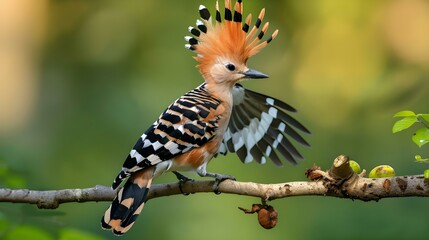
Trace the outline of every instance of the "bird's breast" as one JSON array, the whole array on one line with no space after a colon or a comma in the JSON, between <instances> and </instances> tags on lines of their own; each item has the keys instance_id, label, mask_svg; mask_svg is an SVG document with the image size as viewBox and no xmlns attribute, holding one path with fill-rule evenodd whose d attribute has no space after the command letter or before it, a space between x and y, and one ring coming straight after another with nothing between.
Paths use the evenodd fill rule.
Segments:
<instances>
[{"instance_id":1,"label":"bird's breast","mask_svg":"<svg viewBox=\"0 0 429 240\"><path fill-rule=\"evenodd\" d=\"M173 163L172 170L189 170L196 169L202 165L207 164L210 160L217 152L223 140L223 136L228 126L229 121L231 113L231 108L221 103L216 109L209 114L206 119L217 119L217 127L214 134L213 138L206 143L199 147L193 149L189 151L174 158Z\"/></svg>"}]
</instances>

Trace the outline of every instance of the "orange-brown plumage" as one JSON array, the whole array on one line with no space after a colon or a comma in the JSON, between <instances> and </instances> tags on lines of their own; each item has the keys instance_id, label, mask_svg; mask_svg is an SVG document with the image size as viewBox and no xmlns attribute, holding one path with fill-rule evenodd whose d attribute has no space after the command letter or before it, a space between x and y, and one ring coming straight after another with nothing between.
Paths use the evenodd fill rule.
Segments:
<instances>
[{"instance_id":1,"label":"orange-brown plumage","mask_svg":"<svg viewBox=\"0 0 429 240\"><path fill-rule=\"evenodd\" d=\"M178 156L174 159L174 163L176 168L191 169L196 169L200 166L207 163L217 151L222 140L223 132L225 131L224 126L227 126L227 122L229 121L229 114L228 114L231 110L231 106L227 105L227 102L222 102L215 110L211 111L204 121L212 121L217 118L219 119L217 124L220 126L218 129L221 133L216 135L213 139L205 144L186 153L182 154Z\"/></svg>"}]
</instances>

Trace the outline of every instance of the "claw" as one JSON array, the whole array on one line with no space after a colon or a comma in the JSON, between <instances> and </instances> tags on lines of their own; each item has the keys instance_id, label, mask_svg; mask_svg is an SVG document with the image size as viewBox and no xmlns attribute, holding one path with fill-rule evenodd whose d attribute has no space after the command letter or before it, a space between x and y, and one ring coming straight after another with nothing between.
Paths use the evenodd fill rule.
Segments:
<instances>
[{"instance_id":1,"label":"claw","mask_svg":"<svg viewBox=\"0 0 429 240\"><path fill-rule=\"evenodd\" d=\"M226 174L214 174L215 180L213 186L213 190L216 195L222 194L221 193L219 190L219 186L222 181L227 180L231 180L235 181L237 179L234 176Z\"/></svg>"},{"instance_id":2,"label":"claw","mask_svg":"<svg viewBox=\"0 0 429 240\"><path fill-rule=\"evenodd\" d=\"M219 191L219 187L220 181L216 179L213 186L213 191L216 195L220 195L222 193Z\"/></svg>"},{"instance_id":3,"label":"claw","mask_svg":"<svg viewBox=\"0 0 429 240\"><path fill-rule=\"evenodd\" d=\"M183 185L184 183L189 181L193 182L194 180L190 178L189 178L182 174L176 171L172 171L176 176L179 181L179 189L182 194L186 196L187 196L191 193L185 193L183 190Z\"/></svg>"},{"instance_id":4,"label":"claw","mask_svg":"<svg viewBox=\"0 0 429 240\"><path fill-rule=\"evenodd\" d=\"M202 177L210 177L215 178L215 180L212 188L215 194L219 194L222 192L219 192L219 186L222 181L229 179L235 181L236 179L234 176L226 174L220 174L216 173L206 172L205 166L204 166L197 169L197 173Z\"/></svg>"}]
</instances>

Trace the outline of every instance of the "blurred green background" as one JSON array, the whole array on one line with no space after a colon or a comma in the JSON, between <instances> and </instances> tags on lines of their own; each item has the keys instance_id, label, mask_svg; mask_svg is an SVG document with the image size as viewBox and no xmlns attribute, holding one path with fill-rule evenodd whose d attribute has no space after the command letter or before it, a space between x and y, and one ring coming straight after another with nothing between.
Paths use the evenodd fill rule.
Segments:
<instances>
[{"instance_id":1,"label":"blurred green background","mask_svg":"<svg viewBox=\"0 0 429 240\"><path fill-rule=\"evenodd\" d=\"M214 11L215 0L159 1L10 0L0 2L0 172L4 186L37 189L79 188L111 184L130 149L141 134L173 100L202 82L191 53L184 48L187 26L195 24L200 3ZM245 14L252 12L255 17L264 6L267 11L266 18L271 24L271 32L278 27L280 34L268 47L249 61L249 66L270 75L269 79L245 82L246 87L286 101L300 110L295 116L314 133L307 138L313 147L301 149L306 158L299 166L276 168L272 163L243 165L234 154L215 159L209 166L210 171L235 175L238 180L271 183L305 180L304 171L315 163L327 170L337 154L347 154L367 170L381 164L390 164L399 175L421 174L425 166L413 162L414 154L429 155L426 148L419 149L410 141L411 131L392 135L393 114L401 110L409 109L419 113L428 113L429 71L429 2L425 0L303 0L279 0L275 1L244 1ZM134 227L123 239L402 239L426 239L429 232L428 200L423 198L384 199L377 203L318 197L299 197L272 201L279 214L278 226L271 230L261 229L254 215L244 215L237 207L249 207L260 199L230 195L198 194L188 196L174 196L150 201ZM113 239L111 232L101 231L99 221L109 203L62 204L57 210L38 210L35 206L0 203L0 238L10 238L15 229L33 226L47 239L81 239ZM176 181L173 175L168 174L159 178L156 182Z\"/></svg>"}]
</instances>

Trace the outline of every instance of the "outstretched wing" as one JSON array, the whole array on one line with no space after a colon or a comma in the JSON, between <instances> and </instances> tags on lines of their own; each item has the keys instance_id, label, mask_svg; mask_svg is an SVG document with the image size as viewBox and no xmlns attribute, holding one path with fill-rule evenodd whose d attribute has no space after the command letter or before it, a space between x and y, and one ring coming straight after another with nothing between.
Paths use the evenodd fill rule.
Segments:
<instances>
[{"instance_id":1,"label":"outstretched wing","mask_svg":"<svg viewBox=\"0 0 429 240\"><path fill-rule=\"evenodd\" d=\"M116 189L124 179L132 173L147 167L153 166L165 160L169 160L180 154L186 153L192 149L202 146L212 138L214 137L217 127L219 119L209 117L210 112L216 110L221 101L213 97L205 90L205 83L199 87L189 92L177 100L166 109L155 123L140 137L123 164L122 170L118 175L112 184L112 188Z\"/></svg>"},{"instance_id":2,"label":"outstretched wing","mask_svg":"<svg viewBox=\"0 0 429 240\"><path fill-rule=\"evenodd\" d=\"M231 118L218 153L225 155L228 152L236 152L242 162L248 163L254 160L260 163L265 163L268 156L276 165L281 166L282 163L278 155L279 154L293 164L297 164L297 159L303 159L303 157L294 146L291 141L292 140L306 146L310 146L307 142L296 130L306 133L311 133L304 126L286 112L297 112L294 108L287 104L277 99L246 89L241 84L235 84L233 92L233 106Z\"/></svg>"}]
</instances>

